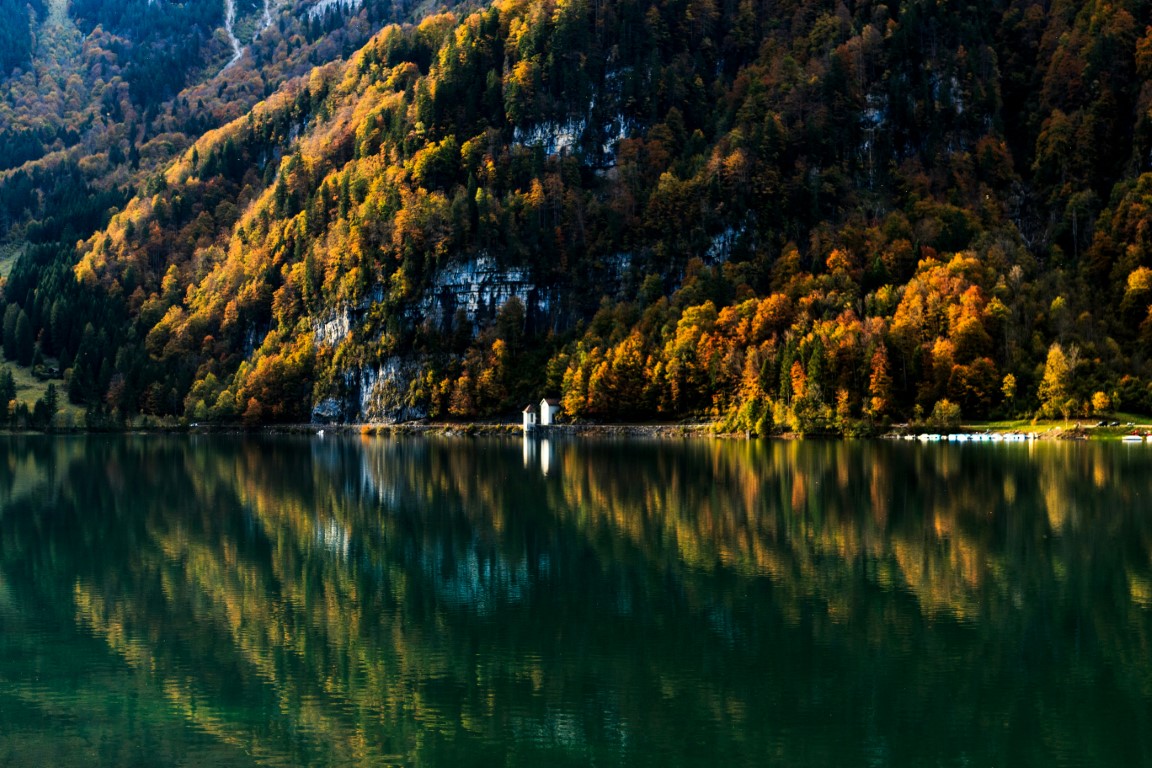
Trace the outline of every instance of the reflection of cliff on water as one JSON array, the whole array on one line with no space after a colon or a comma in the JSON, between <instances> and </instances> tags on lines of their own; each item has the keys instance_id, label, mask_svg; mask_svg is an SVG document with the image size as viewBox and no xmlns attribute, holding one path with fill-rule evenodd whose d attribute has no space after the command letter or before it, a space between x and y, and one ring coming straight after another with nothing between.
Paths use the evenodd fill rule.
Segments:
<instances>
[{"instance_id":1,"label":"reflection of cliff on water","mask_svg":"<svg viewBox=\"0 0 1152 768\"><path fill-rule=\"evenodd\" d=\"M165 439L151 438L13 441L0 457L0 580L6 605L51 604L132 671L123 688L148 692L150 718L173 717L227 750L220 759L278 764L709 763L860 764L933 763L966 755L974 761L1040 764L1092 749L1101 764L1149 753L1143 729L1152 695L1149 598L1152 510L1139 506L1152 489L1145 459L1108 446L935 447L838 443L549 442L546 476L536 453L509 441ZM30 686L19 693L26 705L56 712L60 698Z\"/></svg>"}]
</instances>

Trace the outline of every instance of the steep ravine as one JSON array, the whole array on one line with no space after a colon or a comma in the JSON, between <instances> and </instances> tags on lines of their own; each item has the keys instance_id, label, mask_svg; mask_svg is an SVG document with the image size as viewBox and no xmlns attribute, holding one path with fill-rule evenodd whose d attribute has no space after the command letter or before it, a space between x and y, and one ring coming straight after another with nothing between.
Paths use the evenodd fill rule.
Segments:
<instances>
[{"instance_id":1,"label":"steep ravine","mask_svg":"<svg viewBox=\"0 0 1152 768\"><path fill-rule=\"evenodd\" d=\"M225 66L225 70L237 63L243 55L243 49L239 41L234 32L234 26L236 13L234 0L225 0L225 28L233 54L231 58Z\"/></svg>"}]
</instances>

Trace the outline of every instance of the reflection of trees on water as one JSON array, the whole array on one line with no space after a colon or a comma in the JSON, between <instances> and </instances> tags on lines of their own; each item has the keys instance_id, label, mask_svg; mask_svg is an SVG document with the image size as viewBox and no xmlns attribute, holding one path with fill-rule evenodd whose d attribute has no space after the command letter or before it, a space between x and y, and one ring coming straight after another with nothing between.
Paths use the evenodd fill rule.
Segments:
<instances>
[{"instance_id":1,"label":"reflection of trees on water","mask_svg":"<svg viewBox=\"0 0 1152 768\"><path fill-rule=\"evenodd\" d=\"M1038 763L1073 750L1095 749L1100 763L1148 753L1141 728L1119 740L1104 735L1145 720L1152 691L1150 578L1152 481L1140 456L1108 446L919 446L833 442L551 443L548 476L518 443L417 440L241 441L95 438L88 440L14 442L0 457L0 571L12 600L53 600L115 652L168 708L214 738L269 763L432 764L447 762L763 762L767 754L785 763L936 762L944 755Z\"/></svg>"}]
</instances>

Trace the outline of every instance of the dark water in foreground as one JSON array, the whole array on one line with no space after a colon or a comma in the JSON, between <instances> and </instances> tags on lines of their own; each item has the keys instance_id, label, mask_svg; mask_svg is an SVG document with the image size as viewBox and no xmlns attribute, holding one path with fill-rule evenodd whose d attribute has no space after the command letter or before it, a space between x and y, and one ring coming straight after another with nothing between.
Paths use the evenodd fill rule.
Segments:
<instances>
[{"instance_id":1,"label":"dark water in foreground","mask_svg":"<svg viewBox=\"0 0 1152 768\"><path fill-rule=\"evenodd\" d=\"M1152 445L933 445L876 443L558 442L526 448L514 441L148 437L11 438L0 444L0 766L99 765L583 766L588 765L970 766L1152 766Z\"/></svg>"}]
</instances>

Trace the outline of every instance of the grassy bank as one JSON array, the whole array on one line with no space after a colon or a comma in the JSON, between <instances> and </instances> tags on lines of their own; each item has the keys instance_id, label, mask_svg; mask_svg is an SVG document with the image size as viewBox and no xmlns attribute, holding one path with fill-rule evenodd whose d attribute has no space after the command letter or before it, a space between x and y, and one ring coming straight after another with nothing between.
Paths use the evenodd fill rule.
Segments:
<instances>
[{"instance_id":1,"label":"grassy bank","mask_svg":"<svg viewBox=\"0 0 1152 768\"><path fill-rule=\"evenodd\" d=\"M961 427L967 432L1018 433L1033 434L1045 438L1074 437L1081 439L1104 440L1118 440L1127 435L1152 433L1152 419L1148 415L1128 413L1117 413L1104 417L1095 417L1083 419L1055 420L1042 420L1022 419L974 422L966 422ZM1115 421L1115 426L1098 426L1102 421L1110 425Z\"/></svg>"}]
</instances>

